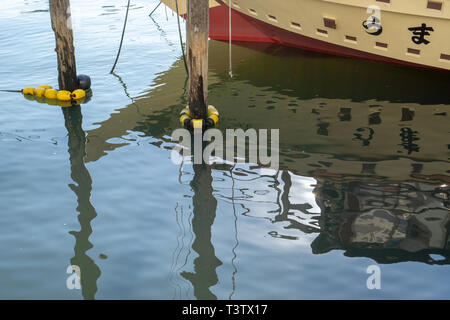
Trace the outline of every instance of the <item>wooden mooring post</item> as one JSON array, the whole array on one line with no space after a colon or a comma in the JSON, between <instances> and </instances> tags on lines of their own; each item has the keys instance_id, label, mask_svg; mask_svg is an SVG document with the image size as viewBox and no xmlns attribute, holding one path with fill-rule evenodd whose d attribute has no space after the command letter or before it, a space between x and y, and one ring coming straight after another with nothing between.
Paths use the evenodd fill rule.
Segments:
<instances>
[{"instance_id":1,"label":"wooden mooring post","mask_svg":"<svg viewBox=\"0 0 450 320\"><path fill-rule=\"evenodd\" d=\"M194 119L206 119L207 115L208 81L208 48L209 26L209 0L189 0L187 11L187 50L189 70L189 96L188 103L191 114Z\"/></svg>"},{"instance_id":2,"label":"wooden mooring post","mask_svg":"<svg viewBox=\"0 0 450 320\"><path fill-rule=\"evenodd\" d=\"M58 75L59 89L72 91L78 89L77 74L76 69L75 52L73 42L73 36L70 4L70 0L49 0L50 11L52 27L55 35L57 59L58 59Z\"/></svg>"}]
</instances>

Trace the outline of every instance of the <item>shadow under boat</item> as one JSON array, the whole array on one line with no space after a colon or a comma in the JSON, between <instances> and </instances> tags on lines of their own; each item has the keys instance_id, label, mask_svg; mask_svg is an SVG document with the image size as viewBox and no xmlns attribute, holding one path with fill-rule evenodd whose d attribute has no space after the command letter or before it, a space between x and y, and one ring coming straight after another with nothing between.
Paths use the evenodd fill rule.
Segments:
<instances>
[{"instance_id":1,"label":"shadow under boat","mask_svg":"<svg viewBox=\"0 0 450 320\"><path fill-rule=\"evenodd\" d=\"M381 263L415 261L449 264L449 194L450 172L448 144L442 137L448 133L448 114L450 110L450 97L447 89L448 81L442 73L419 70L311 53L301 53L296 49L268 45L264 46L233 45L234 79L228 79L227 44L210 40L210 81L209 102L217 107L221 113L220 128L280 128L280 166L285 174L313 177L318 182L314 192L321 213L315 229L289 218L295 210L303 210L305 214L310 213L302 205L289 203L289 196L284 196L283 210L274 221L289 221L290 227L308 233L320 233L311 245L313 253L323 253L336 249L345 250L345 255L370 257ZM186 76L181 58L167 71L158 75L150 89L135 99L133 103L113 114L96 129L87 132L86 161L96 161L108 152L127 144L126 140L119 144L109 143L109 139L124 137L131 131L140 132L164 142L178 126L178 113L186 103ZM445 258L436 262L430 256L434 252ZM283 193L297 192L286 189Z\"/></svg>"}]
</instances>

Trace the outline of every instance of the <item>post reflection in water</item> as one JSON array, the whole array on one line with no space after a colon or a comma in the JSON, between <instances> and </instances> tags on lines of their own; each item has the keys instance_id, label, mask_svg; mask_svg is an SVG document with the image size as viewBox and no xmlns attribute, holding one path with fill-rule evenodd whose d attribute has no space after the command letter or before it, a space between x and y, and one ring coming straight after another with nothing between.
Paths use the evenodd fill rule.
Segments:
<instances>
[{"instance_id":1,"label":"post reflection in water","mask_svg":"<svg viewBox=\"0 0 450 320\"><path fill-rule=\"evenodd\" d=\"M193 208L192 229L195 235L195 239L192 245L192 249L199 255L194 261L194 272L188 272L184 271L180 274L193 284L195 298L202 300L208 300L217 299L216 295L212 293L210 288L218 283L216 268L223 263L215 256L215 250L211 238L211 229L216 216L217 201L213 195L211 167L205 164L193 165L194 175L193 179L190 184L194 193L193 200Z\"/></svg>"},{"instance_id":2,"label":"post reflection in water","mask_svg":"<svg viewBox=\"0 0 450 320\"><path fill-rule=\"evenodd\" d=\"M97 291L97 281L101 274L100 268L96 265L95 261L85 253L94 246L89 239L93 231L91 225L92 220L98 215L90 200L92 188L92 179L88 170L85 165L84 158L86 154L85 148L86 144L86 135L82 128L82 115L80 106L75 106L62 109L68 134L68 149L70 157L71 178L75 184L70 184L69 186L76 196L78 205L77 210L79 212L78 219L80 226L80 231L69 231L75 238L74 256L70 262L72 266L78 266L80 270L80 280L84 299L95 299L95 295Z\"/></svg>"}]
</instances>

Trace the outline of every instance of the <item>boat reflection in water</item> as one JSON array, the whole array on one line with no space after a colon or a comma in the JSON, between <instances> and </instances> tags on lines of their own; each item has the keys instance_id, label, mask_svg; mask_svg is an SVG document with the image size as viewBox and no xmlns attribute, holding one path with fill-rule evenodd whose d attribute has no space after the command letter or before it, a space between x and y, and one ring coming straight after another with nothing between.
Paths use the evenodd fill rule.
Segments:
<instances>
[{"instance_id":1,"label":"boat reflection in water","mask_svg":"<svg viewBox=\"0 0 450 320\"><path fill-rule=\"evenodd\" d=\"M318 221L320 228L320 234L311 245L313 253L320 254L335 249L344 249L347 256L364 256L372 258L379 263L392 263L404 261L418 261L433 264L450 264L449 240L450 204L448 200L449 188L415 182L378 182L362 181L340 182L319 179L315 191L317 203L321 208L321 215ZM433 258L432 253L442 255L437 261Z\"/></svg>"},{"instance_id":2,"label":"boat reflection in water","mask_svg":"<svg viewBox=\"0 0 450 320\"><path fill-rule=\"evenodd\" d=\"M240 45L233 45L234 79L228 79L227 44L210 40L210 85L209 102L217 107L221 113L220 129L233 128L280 129L280 168L279 172L265 171L254 165L216 163L204 172L185 163L183 169L187 177L208 173L214 177L211 186L202 186L196 177L191 185L194 192L194 215L191 226L197 240L192 242L192 248L200 255L194 264L197 273L183 271L181 262L176 269L193 284L202 283L208 287L197 286L194 292L202 298L215 298L208 288L218 282L215 270L221 263L214 253L211 237L211 229L216 213L216 197L219 207L225 202L232 203L237 215L262 219L269 223L271 237L307 241L316 255L335 250L345 250L345 255L369 257L380 263L411 261L438 264L449 264L449 186L450 182L449 145L443 137L448 134L448 115L450 111L450 98L446 88L448 81L444 74L316 54L302 53L294 49L260 45L256 48ZM167 71L156 78L150 89L125 108L119 110L97 128L87 132L86 161L95 161L117 148L134 143L129 132L139 132L140 138L150 137L148 142L160 148L174 148L169 136L178 126L178 114L186 103L184 67L181 58ZM206 196L207 208L200 208L198 190L209 189ZM206 211L209 219L198 220ZM431 258L434 253L442 255L440 259ZM426 78L426 87L417 87Z\"/></svg>"}]
</instances>

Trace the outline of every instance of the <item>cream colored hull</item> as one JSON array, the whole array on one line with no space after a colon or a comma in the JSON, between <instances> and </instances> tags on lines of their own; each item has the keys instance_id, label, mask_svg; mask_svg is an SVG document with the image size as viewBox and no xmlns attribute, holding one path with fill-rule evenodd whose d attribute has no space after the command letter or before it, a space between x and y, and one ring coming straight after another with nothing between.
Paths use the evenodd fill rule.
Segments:
<instances>
[{"instance_id":1,"label":"cream colored hull","mask_svg":"<svg viewBox=\"0 0 450 320\"><path fill-rule=\"evenodd\" d=\"M282 43L301 47L304 42L304 47L339 54L339 50L329 50L325 44L330 44L342 49L342 55L354 56L347 50L353 50L364 53L360 56L370 58L375 55L387 61L392 60L409 64L414 64L432 68L450 70L450 0L432 1L432 3L441 3L441 10L428 8L428 0L396 0L389 3L372 0L285 0L281 1L267 0L254 1L246 0L232 0L232 9L248 17L252 24L256 21L274 27L268 31L263 30L267 35L267 39ZM215 1L210 1L211 11L211 33L220 28L228 28L228 26L215 26L227 19L220 19L217 15L225 15L227 10L217 10L221 5ZM238 18L234 26L232 21L232 39L241 40L252 36L240 37L240 29ZM298 35L298 40L286 41L278 35L276 29L281 33L289 32L292 36ZM305 42L303 37L324 42L323 48L312 46ZM186 0L178 0L180 14L185 14ZM167 5L175 10L175 0L163 0ZM211 38L223 40L223 35L216 37L212 33ZM413 31L408 28L423 28L431 28ZM258 25L258 32L262 29Z\"/></svg>"}]
</instances>

